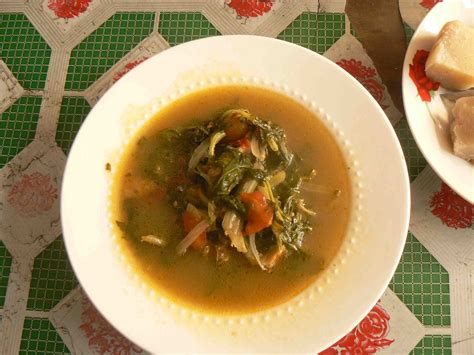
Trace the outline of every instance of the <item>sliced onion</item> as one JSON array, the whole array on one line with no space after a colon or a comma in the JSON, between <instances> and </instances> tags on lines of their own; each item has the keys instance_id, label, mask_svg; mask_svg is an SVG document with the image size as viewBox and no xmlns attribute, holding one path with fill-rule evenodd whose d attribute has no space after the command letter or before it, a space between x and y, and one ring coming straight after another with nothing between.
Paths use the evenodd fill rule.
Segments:
<instances>
[{"instance_id":1,"label":"sliced onion","mask_svg":"<svg viewBox=\"0 0 474 355\"><path fill-rule=\"evenodd\" d=\"M285 171L281 170L274 174L269 178L269 182L272 187L275 187L286 180L286 175Z\"/></svg>"},{"instance_id":2,"label":"sliced onion","mask_svg":"<svg viewBox=\"0 0 474 355\"><path fill-rule=\"evenodd\" d=\"M294 155L290 153L289 153L288 149L286 145L286 143L282 143L284 144L281 144L281 150L284 156L289 156L289 157L288 165L290 165L294 157Z\"/></svg>"},{"instance_id":3,"label":"sliced onion","mask_svg":"<svg viewBox=\"0 0 474 355\"><path fill-rule=\"evenodd\" d=\"M216 208L215 204L211 201L209 201L208 204L208 215L211 223L213 223L216 219Z\"/></svg>"},{"instance_id":4,"label":"sliced onion","mask_svg":"<svg viewBox=\"0 0 474 355\"><path fill-rule=\"evenodd\" d=\"M266 190L266 195L268 195L268 198L271 202L276 203L276 200L273 194L272 186L270 184L268 180L265 180L263 183L264 186Z\"/></svg>"},{"instance_id":5,"label":"sliced onion","mask_svg":"<svg viewBox=\"0 0 474 355\"><path fill-rule=\"evenodd\" d=\"M202 142L194 151L188 163L188 169L191 170L195 168L198 164L201 159L205 156L208 151L210 143L210 139L208 138Z\"/></svg>"},{"instance_id":6,"label":"sliced onion","mask_svg":"<svg viewBox=\"0 0 474 355\"><path fill-rule=\"evenodd\" d=\"M221 115L221 119L225 119L228 117L235 116L239 118L250 119L252 118L252 116L248 110L244 109L230 109L226 111Z\"/></svg>"},{"instance_id":7,"label":"sliced onion","mask_svg":"<svg viewBox=\"0 0 474 355\"><path fill-rule=\"evenodd\" d=\"M246 253L247 249L242 232L243 228L243 222L239 216L233 211L227 211L223 217L222 226L225 233L229 237L231 241L232 246L236 248L239 252Z\"/></svg>"},{"instance_id":8,"label":"sliced onion","mask_svg":"<svg viewBox=\"0 0 474 355\"><path fill-rule=\"evenodd\" d=\"M250 247L250 249L257 262L261 269L265 271L266 269L260 259L260 255L257 249L255 239L255 234L251 234L249 237Z\"/></svg>"},{"instance_id":9,"label":"sliced onion","mask_svg":"<svg viewBox=\"0 0 474 355\"><path fill-rule=\"evenodd\" d=\"M265 186L260 185L257 187L257 191L258 191L264 195L267 200L270 200L270 196L269 196L266 188L265 187Z\"/></svg>"},{"instance_id":10,"label":"sliced onion","mask_svg":"<svg viewBox=\"0 0 474 355\"><path fill-rule=\"evenodd\" d=\"M213 134L210 139L210 142L208 150L208 154L211 158L212 157L216 154L214 154L216 145L226 136L226 133L222 131L220 131Z\"/></svg>"},{"instance_id":11,"label":"sliced onion","mask_svg":"<svg viewBox=\"0 0 474 355\"><path fill-rule=\"evenodd\" d=\"M139 239L143 242L146 242L152 245L159 246L164 246L168 243L167 242L165 239L158 237L154 235L146 235L144 236L143 236Z\"/></svg>"},{"instance_id":12,"label":"sliced onion","mask_svg":"<svg viewBox=\"0 0 474 355\"><path fill-rule=\"evenodd\" d=\"M277 144L273 137L267 136L267 142L271 150L277 152L279 149Z\"/></svg>"},{"instance_id":13,"label":"sliced onion","mask_svg":"<svg viewBox=\"0 0 474 355\"><path fill-rule=\"evenodd\" d=\"M313 210L306 207L304 202L303 200L299 200L297 206L300 212L302 212L312 216L316 215L317 213Z\"/></svg>"},{"instance_id":14,"label":"sliced onion","mask_svg":"<svg viewBox=\"0 0 474 355\"><path fill-rule=\"evenodd\" d=\"M253 134L250 143L251 152L259 161L264 161L266 157L267 151L266 147L261 145L258 138L255 134Z\"/></svg>"},{"instance_id":15,"label":"sliced onion","mask_svg":"<svg viewBox=\"0 0 474 355\"><path fill-rule=\"evenodd\" d=\"M325 185L319 185L306 182L302 182L300 188L304 191L321 194L332 194L336 195L338 190L332 187Z\"/></svg>"},{"instance_id":16,"label":"sliced onion","mask_svg":"<svg viewBox=\"0 0 474 355\"><path fill-rule=\"evenodd\" d=\"M254 192L257 186L257 181L253 179L249 180L247 180L242 187L241 192L244 193L249 193Z\"/></svg>"},{"instance_id":17,"label":"sliced onion","mask_svg":"<svg viewBox=\"0 0 474 355\"><path fill-rule=\"evenodd\" d=\"M177 253L180 255L184 254L189 246L204 232L206 231L209 226L210 226L209 221L205 220L203 220L196 225L185 237L177 246L176 249Z\"/></svg>"}]
</instances>

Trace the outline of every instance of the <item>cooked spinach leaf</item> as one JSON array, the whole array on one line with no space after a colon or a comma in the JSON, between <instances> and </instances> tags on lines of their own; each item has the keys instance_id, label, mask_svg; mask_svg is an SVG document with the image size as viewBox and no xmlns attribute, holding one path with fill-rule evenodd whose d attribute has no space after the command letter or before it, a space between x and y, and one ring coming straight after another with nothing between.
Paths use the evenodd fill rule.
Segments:
<instances>
[{"instance_id":1,"label":"cooked spinach leaf","mask_svg":"<svg viewBox=\"0 0 474 355\"><path fill-rule=\"evenodd\" d=\"M259 131L262 141L266 142L270 148L270 150L277 154L282 160L284 166L287 167L291 163L293 159L293 155L288 149L286 143L286 137L283 129L275 124L262 120L258 117L254 117L249 121L254 125L259 128Z\"/></svg>"},{"instance_id":2,"label":"cooked spinach leaf","mask_svg":"<svg viewBox=\"0 0 474 355\"><path fill-rule=\"evenodd\" d=\"M290 247L295 250L299 250L301 248L304 236L306 232L312 230L312 228L308 220L301 213L297 211L296 205L297 201L294 195L293 195L288 198L284 204L282 214L282 219L281 224L282 228L281 232L279 236L284 243Z\"/></svg>"},{"instance_id":3,"label":"cooked spinach leaf","mask_svg":"<svg viewBox=\"0 0 474 355\"><path fill-rule=\"evenodd\" d=\"M173 189L167 193L170 201L189 223L190 219L201 225L205 222L209 223L204 250L212 250L218 263L225 262L231 254L227 251L233 246L240 252L254 265L258 264L264 270L269 270L282 259L291 254L288 250L300 251L305 234L311 227L308 217L301 212L302 200L299 189L302 179L301 159L288 150L284 130L277 125L259 118L244 109L230 109L219 114L217 119L198 125L160 132L156 137L160 150L159 156L154 152L150 153L156 163L152 172L157 180L161 178ZM280 172L284 172L280 181L272 186L271 178ZM191 205L196 212L193 217L185 216Z\"/></svg>"},{"instance_id":4,"label":"cooked spinach leaf","mask_svg":"<svg viewBox=\"0 0 474 355\"><path fill-rule=\"evenodd\" d=\"M220 195L215 198L216 205L223 206L236 211L237 212L243 216L246 212L245 206L243 204L237 197L230 195Z\"/></svg>"},{"instance_id":5,"label":"cooked spinach leaf","mask_svg":"<svg viewBox=\"0 0 474 355\"><path fill-rule=\"evenodd\" d=\"M250 155L243 153L236 149L230 148L220 155L220 157L215 161L220 165L223 170L221 175L214 188L215 195L228 195L242 180L247 170L252 167L252 160Z\"/></svg>"}]
</instances>

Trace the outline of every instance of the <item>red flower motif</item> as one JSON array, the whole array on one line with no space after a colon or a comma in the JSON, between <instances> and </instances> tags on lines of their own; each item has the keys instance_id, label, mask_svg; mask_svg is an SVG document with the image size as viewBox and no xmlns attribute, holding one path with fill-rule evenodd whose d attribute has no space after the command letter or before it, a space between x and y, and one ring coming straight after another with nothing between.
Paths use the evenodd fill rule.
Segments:
<instances>
[{"instance_id":1,"label":"red flower motif","mask_svg":"<svg viewBox=\"0 0 474 355\"><path fill-rule=\"evenodd\" d=\"M13 185L8 196L8 202L14 207L18 214L24 217L34 217L47 211L51 208L58 196L56 188L50 184L50 177L37 172L29 175L23 175L20 181Z\"/></svg>"},{"instance_id":2,"label":"red flower motif","mask_svg":"<svg viewBox=\"0 0 474 355\"><path fill-rule=\"evenodd\" d=\"M453 191L449 186L442 182L440 191L436 192L432 197L430 202L430 206L432 214L440 219L443 224L449 227L457 229L460 228L470 228L474 222L474 205L473 205L466 201Z\"/></svg>"},{"instance_id":3,"label":"red flower motif","mask_svg":"<svg viewBox=\"0 0 474 355\"><path fill-rule=\"evenodd\" d=\"M357 330L360 334L369 339L375 341L381 340L388 334L389 326L388 322L390 318L389 314L382 308L380 306L376 305L362 321L358 324Z\"/></svg>"},{"instance_id":4,"label":"red flower motif","mask_svg":"<svg viewBox=\"0 0 474 355\"><path fill-rule=\"evenodd\" d=\"M145 61L149 57L144 57L142 58L132 62L127 63L123 69L118 73L114 76L113 81L114 83L139 64Z\"/></svg>"},{"instance_id":5,"label":"red flower motif","mask_svg":"<svg viewBox=\"0 0 474 355\"><path fill-rule=\"evenodd\" d=\"M354 59L346 60L347 59L342 59L336 63L359 81L360 80L375 77L376 73L375 69L368 67L364 66L361 62Z\"/></svg>"},{"instance_id":6,"label":"red flower motif","mask_svg":"<svg viewBox=\"0 0 474 355\"><path fill-rule=\"evenodd\" d=\"M374 68L367 67L363 65L361 61L358 61L354 59L346 60L347 59L342 59L336 63L350 74L362 84L366 88L379 104L385 110L388 106L382 104L384 99L384 88L382 84L376 79L376 72Z\"/></svg>"},{"instance_id":7,"label":"red flower motif","mask_svg":"<svg viewBox=\"0 0 474 355\"><path fill-rule=\"evenodd\" d=\"M438 3L444 1L442 0L422 0L419 4L423 7L429 10L430 10Z\"/></svg>"},{"instance_id":8,"label":"red flower motif","mask_svg":"<svg viewBox=\"0 0 474 355\"><path fill-rule=\"evenodd\" d=\"M424 50L418 50L415 55L409 67L409 75L415 85L422 100L423 101L431 101L431 97L430 93L437 90L440 84L432 81L426 76L425 67L429 52Z\"/></svg>"},{"instance_id":9,"label":"red flower motif","mask_svg":"<svg viewBox=\"0 0 474 355\"><path fill-rule=\"evenodd\" d=\"M364 354L372 354L377 352L377 350L388 347L395 340L385 339L389 331L389 323L390 317L386 311L378 304L376 304L366 317L348 334L333 345L327 349L320 353L320 355L332 355L341 354L345 355Z\"/></svg>"},{"instance_id":10,"label":"red flower motif","mask_svg":"<svg viewBox=\"0 0 474 355\"><path fill-rule=\"evenodd\" d=\"M364 79L360 80L361 83L369 92L381 106L385 106L382 104L384 96L384 88L379 82L372 78L368 78L370 79Z\"/></svg>"},{"instance_id":11,"label":"red flower motif","mask_svg":"<svg viewBox=\"0 0 474 355\"><path fill-rule=\"evenodd\" d=\"M82 330L88 339L88 343L89 347L100 354L121 354L142 353L143 350L125 338L103 318L90 302L84 294L83 296L82 303L84 307L81 316L82 323L79 328Z\"/></svg>"},{"instance_id":12,"label":"red flower motif","mask_svg":"<svg viewBox=\"0 0 474 355\"><path fill-rule=\"evenodd\" d=\"M238 16L243 17L256 17L261 16L269 12L272 7L273 3L271 0L231 0L227 2L227 5L235 10Z\"/></svg>"},{"instance_id":13,"label":"red flower motif","mask_svg":"<svg viewBox=\"0 0 474 355\"><path fill-rule=\"evenodd\" d=\"M88 7L92 0L49 0L47 5L49 9L53 11L57 17L63 18L67 19L76 17L86 11Z\"/></svg>"}]
</instances>

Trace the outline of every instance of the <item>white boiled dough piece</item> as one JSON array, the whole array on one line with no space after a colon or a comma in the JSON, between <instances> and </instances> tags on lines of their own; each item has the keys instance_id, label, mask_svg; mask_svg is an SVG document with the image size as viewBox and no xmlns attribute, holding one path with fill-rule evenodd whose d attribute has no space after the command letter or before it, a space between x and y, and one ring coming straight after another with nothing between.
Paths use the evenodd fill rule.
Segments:
<instances>
[{"instance_id":1,"label":"white boiled dough piece","mask_svg":"<svg viewBox=\"0 0 474 355\"><path fill-rule=\"evenodd\" d=\"M453 111L454 120L451 125L451 135L453 143L454 153L461 158L468 160L474 160L474 97L465 97L457 100L454 106Z\"/></svg>"},{"instance_id":2,"label":"white boiled dough piece","mask_svg":"<svg viewBox=\"0 0 474 355\"><path fill-rule=\"evenodd\" d=\"M443 87L454 90L464 90L474 86L474 29L466 25L459 21L452 21L445 24L441 30L437 40L432 49L426 63L426 74L432 80L440 83Z\"/></svg>"}]
</instances>

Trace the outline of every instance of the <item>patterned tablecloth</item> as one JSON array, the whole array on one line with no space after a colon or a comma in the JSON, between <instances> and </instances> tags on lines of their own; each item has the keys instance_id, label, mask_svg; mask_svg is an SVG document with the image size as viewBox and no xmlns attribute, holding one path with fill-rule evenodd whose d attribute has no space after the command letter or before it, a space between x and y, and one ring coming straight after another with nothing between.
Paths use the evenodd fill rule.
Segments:
<instances>
[{"instance_id":1,"label":"patterned tablecloth","mask_svg":"<svg viewBox=\"0 0 474 355\"><path fill-rule=\"evenodd\" d=\"M413 206L410 230L402 259L388 288L378 304L354 330L324 353L361 353L474 354L473 207L457 195L435 175L417 148L403 114L396 109L370 58L359 41L344 13L345 0L274 0L270 1L244 0L181 1L139 0L46 0L12 1L1 0L0 5L0 338L0 354L29 353L141 353L141 349L127 341L102 319L81 291L67 258L61 234L58 199L65 160L75 135L87 114L103 93L126 72L149 57L174 45L199 38L224 34L249 33L275 37L301 45L330 58L359 80L371 93L388 115L403 147L410 173ZM408 39L426 12L440 0L400 0L400 9L405 22Z\"/></svg>"}]
</instances>

